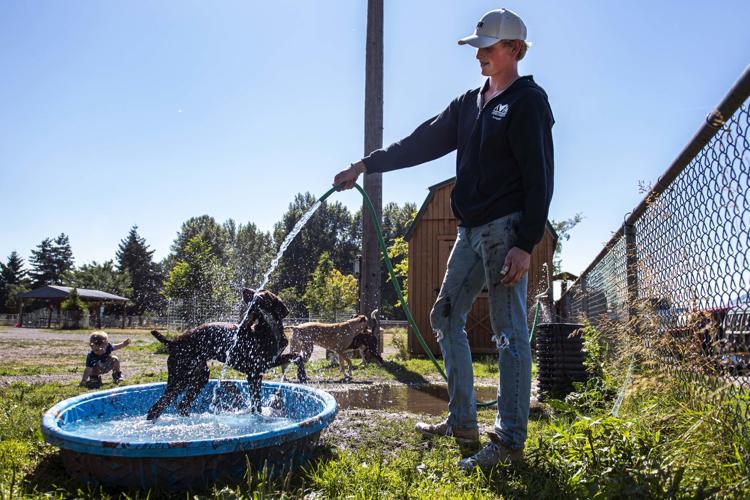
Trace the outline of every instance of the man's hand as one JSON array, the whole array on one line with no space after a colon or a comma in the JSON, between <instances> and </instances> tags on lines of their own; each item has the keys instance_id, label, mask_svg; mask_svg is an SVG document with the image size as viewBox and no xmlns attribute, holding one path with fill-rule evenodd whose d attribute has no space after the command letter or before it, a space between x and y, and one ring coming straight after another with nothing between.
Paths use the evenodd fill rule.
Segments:
<instances>
[{"instance_id":1,"label":"man's hand","mask_svg":"<svg viewBox=\"0 0 750 500\"><path fill-rule=\"evenodd\" d=\"M358 178L360 173L366 172L366 166L363 161L359 161L352 164L347 168L335 175L333 182L333 186L343 185L337 189L339 190L347 190L353 188Z\"/></svg>"},{"instance_id":2,"label":"man's hand","mask_svg":"<svg viewBox=\"0 0 750 500\"><path fill-rule=\"evenodd\" d=\"M504 276L502 283L507 286L512 286L518 283L528 271L530 264L530 254L523 250L517 247L513 247L509 251L505 259L503 268Z\"/></svg>"}]
</instances>

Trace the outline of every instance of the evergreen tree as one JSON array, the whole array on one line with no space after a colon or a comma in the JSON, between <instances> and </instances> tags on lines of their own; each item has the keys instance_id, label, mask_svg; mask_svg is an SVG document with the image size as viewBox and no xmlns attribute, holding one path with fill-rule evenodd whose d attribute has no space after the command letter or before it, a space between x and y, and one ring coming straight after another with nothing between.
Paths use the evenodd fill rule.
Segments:
<instances>
[{"instance_id":1,"label":"evergreen tree","mask_svg":"<svg viewBox=\"0 0 750 500\"><path fill-rule=\"evenodd\" d=\"M58 273L58 279L67 271L71 270L74 264L73 253L70 245L68 236L62 233L53 241L52 254L54 263Z\"/></svg>"},{"instance_id":2,"label":"evergreen tree","mask_svg":"<svg viewBox=\"0 0 750 500\"><path fill-rule=\"evenodd\" d=\"M30 274L34 288L46 285L59 284L63 278L63 274L73 268L74 261L68 238L63 232L58 237L53 240L46 238L37 246L37 250L32 250L32 255L30 259L32 266L32 270Z\"/></svg>"},{"instance_id":3,"label":"evergreen tree","mask_svg":"<svg viewBox=\"0 0 750 500\"><path fill-rule=\"evenodd\" d=\"M241 225L238 227L235 221L230 218L222 224L222 227L225 231L227 237L227 241L228 245L232 246L234 245L239 231L242 226Z\"/></svg>"},{"instance_id":4,"label":"evergreen tree","mask_svg":"<svg viewBox=\"0 0 750 500\"><path fill-rule=\"evenodd\" d=\"M28 272L24 268L24 261L16 251L13 251L9 256L6 264L0 263L3 281L8 284L20 284L28 280Z\"/></svg>"},{"instance_id":5,"label":"evergreen tree","mask_svg":"<svg viewBox=\"0 0 750 500\"><path fill-rule=\"evenodd\" d=\"M383 209L383 219L382 226L384 239L389 247L397 237L403 237L416 216L417 210L416 204L407 201L403 206L399 206L398 203L390 202Z\"/></svg>"},{"instance_id":6,"label":"evergreen tree","mask_svg":"<svg viewBox=\"0 0 750 500\"><path fill-rule=\"evenodd\" d=\"M132 304L129 308L129 313L140 315L147 311L153 311L160 310L165 304L165 299L160 293L164 277L159 264L153 261L154 250L150 250L144 238L139 235L135 224L130 230L127 237L120 241L116 255L119 272L128 274L130 279L130 286L132 291L130 296Z\"/></svg>"},{"instance_id":7,"label":"evergreen tree","mask_svg":"<svg viewBox=\"0 0 750 500\"><path fill-rule=\"evenodd\" d=\"M30 261L32 268L30 275L32 282L34 288L54 283L56 276L53 256L52 239L46 238L38 245L36 250L32 250Z\"/></svg>"},{"instance_id":8,"label":"evergreen tree","mask_svg":"<svg viewBox=\"0 0 750 500\"><path fill-rule=\"evenodd\" d=\"M17 294L28 290L29 281L27 277L28 273L24 268L24 262L17 252L13 251L8 258L7 264L0 263L0 311L7 312L15 312L18 308Z\"/></svg>"},{"instance_id":9,"label":"evergreen tree","mask_svg":"<svg viewBox=\"0 0 750 500\"><path fill-rule=\"evenodd\" d=\"M66 273L65 278L66 285L80 289L93 289L102 291L129 298L132 294L131 283L130 277L128 273L116 269L112 260L99 264L93 260L91 264L85 264L78 269Z\"/></svg>"},{"instance_id":10,"label":"evergreen tree","mask_svg":"<svg viewBox=\"0 0 750 500\"><path fill-rule=\"evenodd\" d=\"M18 298L18 294L30 291L29 282L25 281L18 284L13 284L7 285L7 292L3 308L5 312L14 313L19 311L22 301Z\"/></svg>"}]
</instances>

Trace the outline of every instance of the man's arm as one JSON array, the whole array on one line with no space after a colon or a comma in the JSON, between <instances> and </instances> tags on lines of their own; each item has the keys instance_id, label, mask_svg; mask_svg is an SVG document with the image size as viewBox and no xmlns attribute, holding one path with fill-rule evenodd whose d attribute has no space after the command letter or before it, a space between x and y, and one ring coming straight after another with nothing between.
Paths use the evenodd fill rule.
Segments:
<instances>
[{"instance_id":1,"label":"man's arm","mask_svg":"<svg viewBox=\"0 0 750 500\"><path fill-rule=\"evenodd\" d=\"M531 252L543 235L553 188L553 174L554 170L553 147L551 129L554 123L553 117L545 98L538 94L533 94L523 101L523 106L514 117L509 129L509 137L512 150L520 166L524 193L524 201L521 220L519 224L516 246L511 249L505 259L503 284L510 286L515 285L528 272Z\"/></svg>"},{"instance_id":2,"label":"man's arm","mask_svg":"<svg viewBox=\"0 0 750 500\"><path fill-rule=\"evenodd\" d=\"M552 137L553 116L546 100L540 93L532 93L521 102L522 106L514 115L509 128L509 140L513 154L518 162L521 172L524 199L516 246L530 254L536 244L541 240L547 219L553 188L554 163Z\"/></svg>"},{"instance_id":3,"label":"man's arm","mask_svg":"<svg viewBox=\"0 0 750 500\"><path fill-rule=\"evenodd\" d=\"M337 186L341 185L338 190L347 190L353 188L360 174L367 171L366 165L361 160L351 164L349 168L343 170L334 176L333 186Z\"/></svg>"},{"instance_id":4,"label":"man's arm","mask_svg":"<svg viewBox=\"0 0 750 500\"><path fill-rule=\"evenodd\" d=\"M459 97L457 98L440 114L424 122L408 136L396 142L385 148L374 151L361 160L354 163L334 176L333 186L343 185L338 189L352 189L360 173L380 173L410 167L436 159L456 149L457 143Z\"/></svg>"},{"instance_id":5,"label":"man's arm","mask_svg":"<svg viewBox=\"0 0 750 500\"><path fill-rule=\"evenodd\" d=\"M461 98L457 98L441 113L427 120L420 125L409 135L385 148L374 151L362 160L366 164L368 173L386 172L418 165L439 158L455 150L457 145L459 110Z\"/></svg>"}]
</instances>

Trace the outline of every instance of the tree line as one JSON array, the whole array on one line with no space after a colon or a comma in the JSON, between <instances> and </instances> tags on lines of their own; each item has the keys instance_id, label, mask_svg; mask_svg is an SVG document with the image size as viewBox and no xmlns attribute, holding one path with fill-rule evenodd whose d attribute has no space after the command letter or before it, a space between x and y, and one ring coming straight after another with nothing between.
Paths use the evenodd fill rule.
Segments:
<instances>
[{"instance_id":1,"label":"tree line","mask_svg":"<svg viewBox=\"0 0 750 500\"><path fill-rule=\"evenodd\" d=\"M309 192L297 194L280 221L275 224L272 231L261 231L254 223L240 224L231 219L221 223L208 215L192 217L182 224L167 256L160 263L154 260L153 251L134 225L116 248L115 259L99 263L95 261L77 266L67 234L46 238L32 250L28 268L18 253L14 250L0 266L0 311L12 313L19 310L18 294L45 285L57 285L100 290L129 298L127 313L133 315L158 314L170 299L192 307L229 308L237 304L241 287L256 287L260 285L286 235L317 200ZM279 294L295 316L335 317L337 313L355 310L358 293L358 281L354 274L354 262L359 258L362 236L362 212L351 213L341 202L323 202L287 249L265 286ZM403 236L417 212L415 203L390 203L383 207L383 233L390 254L405 281L407 259ZM386 317L402 318L395 295L383 269L382 312Z\"/></svg>"}]
</instances>

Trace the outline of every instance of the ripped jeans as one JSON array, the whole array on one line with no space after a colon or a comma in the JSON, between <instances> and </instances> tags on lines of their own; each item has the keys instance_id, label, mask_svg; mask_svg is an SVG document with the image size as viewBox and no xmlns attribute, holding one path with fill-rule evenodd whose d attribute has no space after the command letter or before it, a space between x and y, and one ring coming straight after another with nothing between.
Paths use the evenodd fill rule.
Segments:
<instances>
[{"instance_id":1,"label":"ripped jeans","mask_svg":"<svg viewBox=\"0 0 750 500\"><path fill-rule=\"evenodd\" d=\"M476 400L473 388L473 376L472 359L465 325L474 300L486 285L489 297L490 318L499 357L498 411L495 422L495 432L506 446L513 449L523 449L527 434L531 380L531 358L526 311L527 274L515 286L507 287L501 283L501 273L507 253L515 243L517 225L521 216L519 211L477 227L469 228L459 227L456 241L450 255L445 276L437 299L431 312L431 324L441 348L448 381L449 405L448 423L455 428L477 428Z\"/></svg>"}]
</instances>

